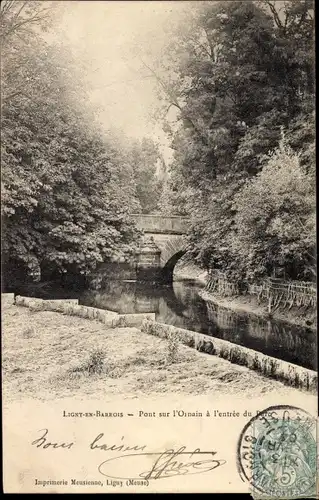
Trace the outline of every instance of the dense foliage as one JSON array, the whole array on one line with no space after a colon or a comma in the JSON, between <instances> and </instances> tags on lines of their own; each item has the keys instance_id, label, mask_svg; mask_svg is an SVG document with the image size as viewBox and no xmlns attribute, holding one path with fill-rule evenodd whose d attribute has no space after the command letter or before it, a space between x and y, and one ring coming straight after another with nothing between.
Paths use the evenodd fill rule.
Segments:
<instances>
[{"instance_id":1,"label":"dense foliage","mask_svg":"<svg viewBox=\"0 0 319 500\"><path fill-rule=\"evenodd\" d=\"M173 107L177 112L176 123L166 124L174 154L168 182L166 167L157 145L151 140L132 141L115 132L103 132L88 101L88 95L83 82L81 61L74 61L67 50L43 35L43 30L49 29L55 3L4 0L1 5L2 171L2 230L3 276L9 280L16 275L51 277L88 275L101 261L126 259L133 250L138 237L128 215L139 211L188 214L192 221L189 242L190 253L195 261L210 269L219 269L227 273L230 279L258 280L273 274L293 279L312 279L315 273L314 38L313 3L308 0L274 2L270 0L194 3L180 29L169 34L167 50L157 69L147 67L158 81L165 100L166 111Z\"/></svg>"},{"instance_id":2,"label":"dense foliage","mask_svg":"<svg viewBox=\"0 0 319 500\"><path fill-rule=\"evenodd\" d=\"M236 209L235 220L236 235L234 239L232 249L237 261L243 260L247 266L246 277L269 275L275 269L281 274L302 276L306 268L308 280L312 278L315 270L315 255L309 251L315 248L315 204L314 187L310 177L301 166L300 157L282 140L278 148L269 157L262 171L244 185L235 198L234 205Z\"/></svg>"},{"instance_id":3,"label":"dense foliage","mask_svg":"<svg viewBox=\"0 0 319 500\"><path fill-rule=\"evenodd\" d=\"M33 3L33 8L29 12L27 2L3 2L1 16L3 42L2 49L2 221L2 244L4 276L10 281L19 275L25 279L28 274L46 279L63 275L86 275L100 262L110 259L124 259L131 249L136 235L128 214L139 210L132 168L114 137L103 135L91 112L87 110L85 89L80 85L81 80L70 55L60 47L44 41L40 30L43 11L40 3ZM37 29L33 29L32 20L35 16Z\"/></svg>"},{"instance_id":4,"label":"dense foliage","mask_svg":"<svg viewBox=\"0 0 319 500\"><path fill-rule=\"evenodd\" d=\"M158 167L160 164L161 155L157 144L151 138L144 138L141 140L129 141L127 148L128 161L132 167L136 188L136 196L140 205L140 211L145 214L154 213L158 208L159 203L162 190L162 183L158 173Z\"/></svg>"},{"instance_id":5,"label":"dense foliage","mask_svg":"<svg viewBox=\"0 0 319 500\"><path fill-rule=\"evenodd\" d=\"M313 3L306 0L289 1L280 3L264 0L260 2L202 2L192 13L192 22L182 28L172 40L169 65L178 76L162 85L166 98L179 112L178 125L171 131L174 162L171 169L171 187L172 211L192 216L192 231L190 237L190 248L195 259L205 267L222 269L231 278L257 279L273 274L294 279L309 279L313 276L315 243L314 93L314 50Z\"/></svg>"}]
</instances>

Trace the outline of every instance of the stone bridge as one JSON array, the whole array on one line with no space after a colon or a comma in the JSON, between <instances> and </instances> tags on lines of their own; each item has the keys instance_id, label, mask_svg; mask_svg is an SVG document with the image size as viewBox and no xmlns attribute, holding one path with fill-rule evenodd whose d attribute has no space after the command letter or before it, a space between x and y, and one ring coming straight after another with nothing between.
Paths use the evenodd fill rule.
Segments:
<instances>
[{"instance_id":1,"label":"stone bridge","mask_svg":"<svg viewBox=\"0 0 319 500\"><path fill-rule=\"evenodd\" d=\"M141 214L133 214L132 217L138 227L145 235L141 246L137 264L137 275L138 279L153 279L167 283L171 283L173 279L173 273L176 262L186 253L186 235L189 224L189 218L178 216L147 215Z\"/></svg>"}]
</instances>

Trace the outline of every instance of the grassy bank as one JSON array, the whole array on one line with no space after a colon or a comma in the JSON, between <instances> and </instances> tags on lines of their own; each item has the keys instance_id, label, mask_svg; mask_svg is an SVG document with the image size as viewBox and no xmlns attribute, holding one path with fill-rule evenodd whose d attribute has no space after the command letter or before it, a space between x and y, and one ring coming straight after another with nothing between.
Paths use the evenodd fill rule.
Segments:
<instances>
[{"instance_id":1,"label":"grassy bank","mask_svg":"<svg viewBox=\"0 0 319 500\"><path fill-rule=\"evenodd\" d=\"M6 402L28 398L35 398L45 401L59 398L76 397L80 399L101 398L111 395L136 396L160 394L200 395L239 395L246 398L253 398L273 391L276 396L291 394L298 398L299 391L293 388L285 387L281 382L268 379L242 366L237 366L217 357L201 353L183 345L173 346L166 340L147 335L136 328L109 328L99 322L48 311L30 311L30 309L14 306L5 306L3 312L3 345L2 349L3 383L3 393Z\"/></svg>"},{"instance_id":2,"label":"grassy bank","mask_svg":"<svg viewBox=\"0 0 319 500\"><path fill-rule=\"evenodd\" d=\"M289 310L285 309L277 309L270 316L267 309L267 304L263 303L259 304L256 297L251 295L228 297L219 297L203 290L200 292L200 296L207 301L211 301L220 306L239 312L243 312L265 318L272 318L290 323L294 325L301 326L313 330L317 330L317 318L316 311L313 310L303 311L297 308L293 308Z\"/></svg>"}]
</instances>

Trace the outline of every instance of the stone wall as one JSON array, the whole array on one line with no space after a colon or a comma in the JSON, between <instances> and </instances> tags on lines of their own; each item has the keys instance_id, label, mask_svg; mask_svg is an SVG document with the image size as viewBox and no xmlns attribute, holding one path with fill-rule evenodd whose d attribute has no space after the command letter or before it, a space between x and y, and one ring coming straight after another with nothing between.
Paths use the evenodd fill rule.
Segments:
<instances>
[{"instance_id":1,"label":"stone wall","mask_svg":"<svg viewBox=\"0 0 319 500\"><path fill-rule=\"evenodd\" d=\"M103 283L115 280L135 280L140 281L171 282L174 268L176 263L186 251L186 241L185 236L173 233L166 233L168 234L147 232L141 242L141 246L129 262L113 262L101 263L89 279L89 285L91 289L98 289L103 288Z\"/></svg>"},{"instance_id":2,"label":"stone wall","mask_svg":"<svg viewBox=\"0 0 319 500\"><path fill-rule=\"evenodd\" d=\"M35 298L16 296L15 301L16 306L23 306L35 311L51 311L84 318L86 319L99 321L111 328L118 327L139 327L145 319L155 321L155 313L139 314L119 314L115 312L81 305L78 304L78 299L47 300Z\"/></svg>"},{"instance_id":3,"label":"stone wall","mask_svg":"<svg viewBox=\"0 0 319 500\"><path fill-rule=\"evenodd\" d=\"M208 354L215 355L228 360L233 363L245 366L272 378L280 380L289 385L313 392L317 390L317 372L268 356L264 354L228 341L192 331L179 328L169 325L155 322L155 313L137 314L119 314L112 311L79 305L77 299L57 300L46 300L35 298L16 296L14 305L27 307L34 311L52 311L81 317L90 320L96 320L102 322L110 328L119 327L140 327L142 332L163 338L174 337L180 342L187 346ZM13 305L13 294L1 294L2 305Z\"/></svg>"},{"instance_id":4,"label":"stone wall","mask_svg":"<svg viewBox=\"0 0 319 500\"><path fill-rule=\"evenodd\" d=\"M187 217L179 216L167 216L152 214L133 214L131 217L135 222L138 228L147 233L154 233L177 234L186 234L188 230L190 222Z\"/></svg>"},{"instance_id":5,"label":"stone wall","mask_svg":"<svg viewBox=\"0 0 319 500\"><path fill-rule=\"evenodd\" d=\"M237 345L227 341L199 333L179 328L165 324L145 320L142 324L141 328L142 332L154 335L163 338L167 338L173 334L183 344L196 349L201 352L221 357L230 361L230 362L245 366L272 378L280 380L287 384L310 391L316 391L317 385L317 373L313 371L266 355L243 346Z\"/></svg>"},{"instance_id":6,"label":"stone wall","mask_svg":"<svg viewBox=\"0 0 319 500\"><path fill-rule=\"evenodd\" d=\"M12 305L14 302L14 293L2 293L1 296L1 307L6 307Z\"/></svg>"}]
</instances>

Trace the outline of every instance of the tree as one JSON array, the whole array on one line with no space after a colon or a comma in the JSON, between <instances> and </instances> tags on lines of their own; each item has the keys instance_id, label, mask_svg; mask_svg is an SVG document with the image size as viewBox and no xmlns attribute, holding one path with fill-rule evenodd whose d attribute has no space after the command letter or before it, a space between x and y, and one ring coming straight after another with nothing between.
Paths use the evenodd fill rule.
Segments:
<instances>
[{"instance_id":1,"label":"tree","mask_svg":"<svg viewBox=\"0 0 319 500\"><path fill-rule=\"evenodd\" d=\"M128 160L132 168L135 181L136 191L136 196L139 201L141 213L153 213L158 207L161 190L161 182L157 175L157 169L160 159L160 154L158 146L151 138L144 138L141 140L137 140L129 144L127 154Z\"/></svg>"},{"instance_id":2,"label":"tree","mask_svg":"<svg viewBox=\"0 0 319 500\"><path fill-rule=\"evenodd\" d=\"M39 0L35 1L25 0L2 0L0 12L0 31L1 45L3 46L11 42L14 36L25 37L27 34L33 36L35 30L46 30L50 24L54 7L54 3L50 1L43 1Z\"/></svg>"},{"instance_id":3,"label":"tree","mask_svg":"<svg viewBox=\"0 0 319 500\"><path fill-rule=\"evenodd\" d=\"M274 152L267 156L267 160L261 172L255 177L247 182L235 198L234 204L236 211L235 220L236 224L233 251L238 257L241 268L245 268L245 275L250 278L259 278L271 275L274 271L283 277L288 276L295 279L312 279L314 275L315 263L316 230L315 221L315 188L311 178L300 165L300 155L291 149L283 137L279 146Z\"/></svg>"},{"instance_id":4,"label":"tree","mask_svg":"<svg viewBox=\"0 0 319 500\"><path fill-rule=\"evenodd\" d=\"M218 267L232 276L241 274L244 279L246 259L240 266L239 256L243 258L238 232L237 206L231 202L247 183L263 170L269 159L266 155L278 147L283 127L287 142L298 156L305 175L310 172L314 181L314 75L312 3L304 0L283 3L283 12L278 11L277 3L268 1L261 2L204 2L191 12L192 21L188 27L177 32L170 54L170 63L177 77L170 81L160 82L167 101L181 112L172 134L172 146L174 150L174 160L172 164L172 190L175 194L176 209L188 213L192 219L190 241L193 257L206 266ZM308 264L304 260L304 269L300 261L306 254L301 257L298 250L285 260L283 266L288 274L302 276ZM273 269L271 254L267 254L267 267ZM278 233L278 239L282 238L282 247L290 242ZM288 259L295 263L288 266ZM290 210L298 209L295 205Z\"/></svg>"},{"instance_id":5,"label":"tree","mask_svg":"<svg viewBox=\"0 0 319 500\"><path fill-rule=\"evenodd\" d=\"M2 249L5 275L21 273L22 277L41 273L43 278L56 277L66 274L75 276L88 274L101 262L113 259L123 259L131 252L137 234L129 218L136 204L135 189L128 181L132 177L129 164L111 134L104 136L86 106L86 93L78 79L74 77L74 63L67 52L60 47L46 43L38 32L28 31L28 36L24 38L18 28L9 32L12 42L3 50L4 70L2 75L5 89L10 90L12 78L16 78L16 91L6 93L2 105L2 212L3 232ZM28 64L23 64L27 56Z\"/></svg>"}]
</instances>

